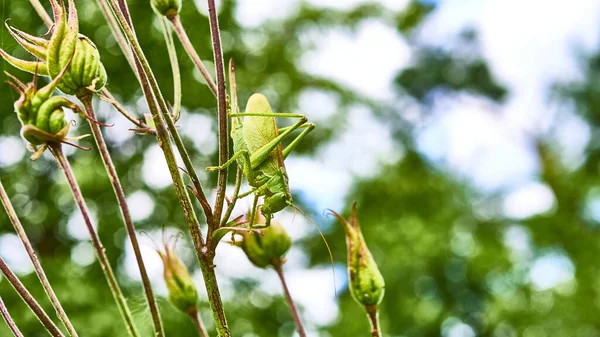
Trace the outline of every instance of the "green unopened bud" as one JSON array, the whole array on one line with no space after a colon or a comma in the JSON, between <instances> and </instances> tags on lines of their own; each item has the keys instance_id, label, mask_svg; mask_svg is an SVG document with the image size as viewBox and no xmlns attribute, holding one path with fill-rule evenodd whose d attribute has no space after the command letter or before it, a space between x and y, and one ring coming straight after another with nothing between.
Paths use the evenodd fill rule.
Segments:
<instances>
[{"instance_id":1,"label":"green unopened bud","mask_svg":"<svg viewBox=\"0 0 600 337\"><path fill-rule=\"evenodd\" d=\"M165 252L158 252L163 262L164 268L163 276L169 293L168 298L172 305L179 310L187 314L194 313L197 309L197 301L198 295L196 287L190 274L186 267L176 254L175 247L171 247L167 244L165 244Z\"/></svg>"},{"instance_id":2,"label":"green unopened bud","mask_svg":"<svg viewBox=\"0 0 600 337\"><path fill-rule=\"evenodd\" d=\"M265 268L269 266L280 267L285 261L285 255L291 247L291 239L283 227L279 222L272 220L269 227L262 229L262 235L249 231L242 234L243 238L241 246L249 260L256 266L260 268ZM265 218L261 216L258 222L261 224L265 224Z\"/></svg>"},{"instance_id":3,"label":"green unopened bud","mask_svg":"<svg viewBox=\"0 0 600 337\"><path fill-rule=\"evenodd\" d=\"M182 4L181 0L151 0L151 5L153 9L158 15L162 15L170 19L178 14L181 9Z\"/></svg>"},{"instance_id":4,"label":"green unopened bud","mask_svg":"<svg viewBox=\"0 0 600 337\"><path fill-rule=\"evenodd\" d=\"M360 228L356 213L356 202L352 207L352 216L347 220L337 213L332 211L332 212L344 226L348 253L348 271L350 282L349 284L352 296L358 303L366 307L376 306L382 301L384 294L384 280L366 244Z\"/></svg>"},{"instance_id":5,"label":"green unopened bud","mask_svg":"<svg viewBox=\"0 0 600 337\"><path fill-rule=\"evenodd\" d=\"M54 17L54 23L50 40L30 35L6 24L8 31L22 47L39 60L34 62L22 60L14 57L0 49L0 55L9 63L19 69L55 79L70 64L62 75L62 79L58 83L58 88L66 94L81 96L102 89L106 83L107 78L105 69L100 60L99 52L94 44L86 37L79 33L79 28L77 12L73 0L68 0L69 8L67 12L62 1L51 1Z\"/></svg>"},{"instance_id":6,"label":"green unopened bud","mask_svg":"<svg viewBox=\"0 0 600 337\"><path fill-rule=\"evenodd\" d=\"M31 159L35 160L44 152L47 146L53 144L63 143L82 148L69 142L86 136L71 138L66 138L71 124L65 120L63 108L68 108L79 113L84 113L77 104L69 100L65 97L53 96L53 92L64 73L66 67L57 77L44 87L38 90L36 80L27 84L23 83L9 73L5 73L13 80L8 82L20 95L19 99L14 103L15 111L22 126L21 131L21 135L28 143L29 147L34 149L35 152Z\"/></svg>"}]
</instances>

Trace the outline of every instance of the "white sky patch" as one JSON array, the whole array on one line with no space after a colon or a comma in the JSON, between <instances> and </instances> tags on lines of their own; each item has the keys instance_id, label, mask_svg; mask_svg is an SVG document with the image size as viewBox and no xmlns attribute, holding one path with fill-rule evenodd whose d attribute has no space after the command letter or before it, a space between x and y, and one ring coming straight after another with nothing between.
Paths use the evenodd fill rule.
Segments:
<instances>
[{"instance_id":1,"label":"white sky patch","mask_svg":"<svg viewBox=\"0 0 600 337\"><path fill-rule=\"evenodd\" d=\"M87 266L91 264L95 261L95 253L92 244L88 241L82 241L75 245L71 250L71 260L77 264L81 266Z\"/></svg>"},{"instance_id":2,"label":"white sky patch","mask_svg":"<svg viewBox=\"0 0 600 337\"><path fill-rule=\"evenodd\" d=\"M89 231L82 215L78 208L77 210L76 208L70 216L66 226L67 234L74 239L82 241L85 241L90 239ZM95 208L93 208L91 204L88 204L89 210L90 219L93 227L97 230L97 213Z\"/></svg>"},{"instance_id":3,"label":"white sky patch","mask_svg":"<svg viewBox=\"0 0 600 337\"><path fill-rule=\"evenodd\" d=\"M529 231L527 228L520 225L513 225L505 229L504 234L503 242L506 247L510 248L512 255L513 259L528 258L533 254L532 249L531 236Z\"/></svg>"},{"instance_id":4,"label":"white sky patch","mask_svg":"<svg viewBox=\"0 0 600 337\"><path fill-rule=\"evenodd\" d=\"M299 1L261 0L245 0L236 2L235 12L234 14L237 21L243 26L250 28L259 26L270 20L281 20L293 14L298 9ZM207 1L199 1L205 3Z\"/></svg>"},{"instance_id":5,"label":"white sky patch","mask_svg":"<svg viewBox=\"0 0 600 337\"><path fill-rule=\"evenodd\" d=\"M545 184L538 182L531 182L519 186L505 197L503 203L503 212L507 217L515 219L526 219L536 215L546 213L552 210L556 203L556 200L553 191Z\"/></svg>"},{"instance_id":6,"label":"white sky patch","mask_svg":"<svg viewBox=\"0 0 600 337\"><path fill-rule=\"evenodd\" d=\"M307 0L312 6L324 8L331 8L341 10L350 10L360 5L371 3L376 3L384 5L387 8L391 10L395 10L399 11L406 7L410 0L377 0L373 1L367 0L343 0L345 1L337 0Z\"/></svg>"},{"instance_id":7,"label":"white sky patch","mask_svg":"<svg viewBox=\"0 0 600 337\"><path fill-rule=\"evenodd\" d=\"M5 234L0 237L0 255L11 269L15 273L19 275L25 275L30 273L34 270L26 251L17 235L13 234Z\"/></svg>"},{"instance_id":8,"label":"white sky patch","mask_svg":"<svg viewBox=\"0 0 600 337\"><path fill-rule=\"evenodd\" d=\"M162 189L172 184L172 179L163 153L158 144L153 144L145 151L143 164L142 167L142 176L145 183L150 187L156 189Z\"/></svg>"},{"instance_id":9,"label":"white sky patch","mask_svg":"<svg viewBox=\"0 0 600 337\"><path fill-rule=\"evenodd\" d=\"M457 98L439 99L434 108L435 117L417 136L417 145L420 150L435 161L446 161L453 170L471 180L483 190L492 191L505 186L523 182L528 180L536 173L538 166L535 156L534 149L525 135L504 119L488 101L465 95L461 95Z\"/></svg>"},{"instance_id":10,"label":"white sky patch","mask_svg":"<svg viewBox=\"0 0 600 337\"><path fill-rule=\"evenodd\" d=\"M116 145L121 145L130 139L135 136L135 132L128 130L135 127L135 125L121 114L109 103L101 101L97 109L106 119L105 123L113 126L109 127L103 127L103 130L106 135L106 138ZM125 107L128 111L132 112L131 107Z\"/></svg>"},{"instance_id":11,"label":"white sky patch","mask_svg":"<svg viewBox=\"0 0 600 337\"><path fill-rule=\"evenodd\" d=\"M152 213L155 205L154 201L149 194L141 190L133 193L127 197L127 203L129 206L132 218L135 221L139 221L147 219Z\"/></svg>"},{"instance_id":12,"label":"white sky patch","mask_svg":"<svg viewBox=\"0 0 600 337\"><path fill-rule=\"evenodd\" d=\"M301 68L308 73L317 76L329 78L339 82L359 92L372 98L389 100L394 97L393 79L399 70L409 64L411 52L410 48L404 39L392 28L374 20L366 20L360 24L355 33L340 29L334 29L323 31L316 28L312 28L304 33L305 44L316 46L315 50L305 53L300 60Z\"/></svg>"},{"instance_id":13,"label":"white sky patch","mask_svg":"<svg viewBox=\"0 0 600 337\"><path fill-rule=\"evenodd\" d=\"M442 337L475 337L476 335L472 327L464 323L460 320L454 317L448 317L442 324Z\"/></svg>"},{"instance_id":14,"label":"white sky patch","mask_svg":"<svg viewBox=\"0 0 600 337\"><path fill-rule=\"evenodd\" d=\"M306 89L301 92L299 96L299 113L305 114L310 121L316 123L326 120L337 112L338 102L338 97L332 93L321 90L311 89Z\"/></svg>"},{"instance_id":15,"label":"white sky patch","mask_svg":"<svg viewBox=\"0 0 600 337\"><path fill-rule=\"evenodd\" d=\"M194 147L203 155L212 155L217 149L216 132L215 134L216 127L213 119L206 115L194 113L189 113L182 111L181 119L177 124L181 131L180 132L193 141Z\"/></svg>"},{"instance_id":16,"label":"white sky patch","mask_svg":"<svg viewBox=\"0 0 600 337\"><path fill-rule=\"evenodd\" d=\"M5 167L10 166L17 163L22 159L26 152L25 142L22 138L14 136L8 137L0 137L0 167Z\"/></svg>"},{"instance_id":17,"label":"white sky patch","mask_svg":"<svg viewBox=\"0 0 600 337\"><path fill-rule=\"evenodd\" d=\"M535 289L541 291L553 288L574 281L575 267L569 257L559 252L553 252L544 255L536 259L529 272L529 278L530 282Z\"/></svg>"}]
</instances>

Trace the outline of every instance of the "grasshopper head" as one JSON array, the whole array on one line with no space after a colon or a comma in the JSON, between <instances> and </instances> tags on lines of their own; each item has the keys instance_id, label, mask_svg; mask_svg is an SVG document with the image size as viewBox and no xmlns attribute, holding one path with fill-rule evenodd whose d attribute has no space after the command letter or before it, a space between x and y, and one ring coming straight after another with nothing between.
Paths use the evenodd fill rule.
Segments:
<instances>
[{"instance_id":1,"label":"grasshopper head","mask_svg":"<svg viewBox=\"0 0 600 337\"><path fill-rule=\"evenodd\" d=\"M264 198L264 202L261 209L263 214L272 214L276 213L280 211L286 207L292 204L292 197L290 193L286 192L280 192Z\"/></svg>"}]
</instances>

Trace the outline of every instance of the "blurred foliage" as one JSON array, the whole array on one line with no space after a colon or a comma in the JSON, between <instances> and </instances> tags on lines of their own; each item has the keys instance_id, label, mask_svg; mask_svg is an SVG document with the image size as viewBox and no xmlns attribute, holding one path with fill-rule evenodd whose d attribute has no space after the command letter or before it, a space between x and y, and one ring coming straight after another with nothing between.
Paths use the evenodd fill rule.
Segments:
<instances>
[{"instance_id":1,"label":"blurred foliage","mask_svg":"<svg viewBox=\"0 0 600 337\"><path fill-rule=\"evenodd\" d=\"M577 113L592 127L592 142L582 164L574 168L565 166L551 136L535 139L540 163L539 180L550 186L557 204L551 213L516 222L494 211L499 201L492 197L484 197L423 157L410 143L410 130L393 130L404 135L396 141L407 151L398 163L386 167L376 178L355 182L342 215L347 216L351 202L356 199L362 230L388 285L380 314L385 336L430 337L444 335L450 325L462 322L471 326L478 336L511 337L595 337L600 336L600 322L597 314L600 303L600 226L584 212L590 198L598 198L600 151L598 139L600 56L591 57L583 80L564 89L560 98L574 101ZM235 1L223 1L220 18L226 58L234 57L241 100L257 91L267 92L272 104L282 111L295 111L300 93L308 89L320 89L338 98L338 112L331 120L342 120L348 107L359 103L372 109L377 117L395 127L401 113L381 114L386 107L329 79L307 74L299 65L302 54L315 47L301 38L309 29L319 32L338 27L353 31L364 20L380 20L405 37L413 49L412 66L396 74L397 99L411 97L426 107L433 93L463 91L501 102L509 93L495 79L477 49L476 31L465 32L454 49L444 50L420 44L416 35L429 14L435 12L434 1L413 1L403 12L393 13L374 3L347 10L319 9L303 3L290 18L269 21L256 28L243 27L235 20ZM82 337L125 336L120 319L97 262L84 268L70 260L73 249L79 242L67 234L67 224L75 208L63 178L48 155L34 163L25 159L1 169L0 176L46 268L48 276ZM234 279L235 296L224 304L234 336L292 336L295 327L282 296L271 298L259 290L253 280ZM125 235L114 196L96 151L74 153L71 158L84 194L97 215L101 237L114 266L123 261ZM146 191L157 204L149 219L135 223L140 230L158 229L164 224L184 226L183 216L172 188L154 189L142 180L142 164L145 151L156 143L152 137L134 136L119 144L110 144L127 193ZM93 1L78 1L82 32L92 38L98 46L109 75L109 89L141 115L145 110L139 87ZM161 32L147 1L129 1L141 42L168 98L172 91L171 72ZM533 259L549 253L566 255L575 266L575 279L568 284L545 290L534 289L527 276ZM199 83L195 71L177 42L183 83L183 105L188 114L213 117L216 104L208 89ZM346 290L339 295L340 317L332 326L321 327L322 336L367 336L369 327L362 311ZM212 60L209 24L192 1L183 1L182 21L203 60ZM26 337L46 336L39 323L6 282L1 281L0 293ZM12 18L15 26L27 32L46 32L26 0L2 0L2 19ZM4 111L0 115L0 139L16 138L20 129L11 107L17 95L5 85L0 93ZM120 278L139 323L149 335L150 323L139 283L128 280L121 270ZM162 300L161 309L169 335L194 336L193 324ZM337 135L337 123L321 123L299 150L308 155ZM328 256L317 236L298 243L308 253L312 265L326 265ZM338 260L345 255L343 227L331 224L326 234ZM48 311L52 311L33 273L21 278ZM516 252L507 245L510 230L528 237L526 253ZM2 28L2 47L16 56L26 56ZM216 161L216 153L209 158L190 145L196 166L203 167ZM13 233L7 217L0 215L0 234ZM32 77L15 71L3 63L2 67L27 82ZM201 312L210 329L211 325L209 310ZM0 336L8 336L8 329L0 323ZM78 124L78 133L87 133L85 123ZM198 270L193 260L188 260L189 267ZM115 111L99 111L105 117Z\"/></svg>"}]
</instances>

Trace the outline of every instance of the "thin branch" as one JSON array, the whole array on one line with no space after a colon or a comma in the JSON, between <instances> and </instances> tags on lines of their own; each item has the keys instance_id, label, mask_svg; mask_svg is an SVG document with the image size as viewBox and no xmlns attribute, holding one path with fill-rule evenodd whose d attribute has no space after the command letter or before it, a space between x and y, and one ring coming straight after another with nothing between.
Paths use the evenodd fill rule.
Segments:
<instances>
[{"instance_id":1,"label":"thin branch","mask_svg":"<svg viewBox=\"0 0 600 337\"><path fill-rule=\"evenodd\" d=\"M159 310L154 295L142 256L138 240L133 221L130 214L129 208L126 202L126 198L114 164L111 157L98 123L91 120L96 120L95 113L92 104L92 96L89 95L79 98L86 110L86 114L90 117L89 123L108 176L117 199L121 212L126 230L127 230L141 276L143 286L153 322L155 334L154 337L164 337L164 332Z\"/></svg>"},{"instance_id":2,"label":"thin branch","mask_svg":"<svg viewBox=\"0 0 600 337\"><path fill-rule=\"evenodd\" d=\"M286 299L290 308L292 312L297 329L300 337L306 337L306 333L301 320L299 313L287 286L283 271L281 264L275 264L274 268L278 275L281 281Z\"/></svg>"},{"instance_id":3,"label":"thin branch","mask_svg":"<svg viewBox=\"0 0 600 337\"><path fill-rule=\"evenodd\" d=\"M15 337L24 337L23 335L18 328L15 323L7 309L1 297L0 298L0 313Z\"/></svg>"},{"instance_id":4,"label":"thin branch","mask_svg":"<svg viewBox=\"0 0 600 337\"><path fill-rule=\"evenodd\" d=\"M134 321L124 296L118 284L114 273L110 264L104 248L96 231L92 223L89 211L69 163L63 152L60 144L49 144L49 148L55 158L58 165L64 173L68 182L75 200L80 210L91 238L92 244L113 295L123 318L129 334L134 337L138 337L139 334L135 326Z\"/></svg>"},{"instance_id":5,"label":"thin branch","mask_svg":"<svg viewBox=\"0 0 600 337\"><path fill-rule=\"evenodd\" d=\"M1 181L0 182L0 198L9 218L27 253L34 267L34 269L40 281L58 316L63 323L70 335L74 337L78 336L74 328L67 315L50 284L48 279L33 247L29 240L23 227L14 209Z\"/></svg>"},{"instance_id":6,"label":"thin branch","mask_svg":"<svg viewBox=\"0 0 600 337\"><path fill-rule=\"evenodd\" d=\"M168 52L172 70L173 78L174 92L172 112L172 116L174 121L178 121L180 116L181 102L182 95L181 90L181 78L179 64L171 30L165 18L161 16L160 20L162 24L163 28L163 33Z\"/></svg>"},{"instance_id":7,"label":"thin branch","mask_svg":"<svg viewBox=\"0 0 600 337\"><path fill-rule=\"evenodd\" d=\"M229 204L224 216L222 220L219 228L220 228L226 225L234 209L236 204L239 197L239 193L241 186L243 176L243 172L241 168L238 165L238 168L236 172L236 179L233 197Z\"/></svg>"},{"instance_id":8,"label":"thin branch","mask_svg":"<svg viewBox=\"0 0 600 337\"><path fill-rule=\"evenodd\" d=\"M197 309L193 311L189 313L189 314L195 325L198 330L199 336L202 337L209 337L209 335L200 315L199 311Z\"/></svg>"},{"instance_id":9,"label":"thin branch","mask_svg":"<svg viewBox=\"0 0 600 337\"><path fill-rule=\"evenodd\" d=\"M0 269L6 278L23 300L37 317L50 334L55 337L65 337L62 333L46 313L20 281L8 266L2 258L0 258Z\"/></svg>"},{"instance_id":10,"label":"thin branch","mask_svg":"<svg viewBox=\"0 0 600 337\"><path fill-rule=\"evenodd\" d=\"M176 33L182 45L194 64L205 80L207 84L213 95L217 96L217 87L215 83L207 69L196 51L193 46L185 30L180 21L179 15L174 15L173 17L169 18L169 20L173 26Z\"/></svg>"},{"instance_id":11,"label":"thin branch","mask_svg":"<svg viewBox=\"0 0 600 337\"><path fill-rule=\"evenodd\" d=\"M44 22L44 24L48 27L50 27L53 23L52 19L51 18L48 14L43 6L40 2L39 0L30 0L31 5L33 6L37 13Z\"/></svg>"},{"instance_id":12,"label":"thin branch","mask_svg":"<svg viewBox=\"0 0 600 337\"><path fill-rule=\"evenodd\" d=\"M219 26L218 25L218 17L214 0L208 0L208 7L211 35L213 43L213 49L217 81L218 105L218 130L219 152L219 165L223 165L228 160L229 156L228 152L229 148L228 121L226 102L226 90L223 59ZM229 168L218 171L217 195L214 210L214 217L220 220L222 212L226 190L227 179ZM210 236L207 238L210 240Z\"/></svg>"}]
</instances>

